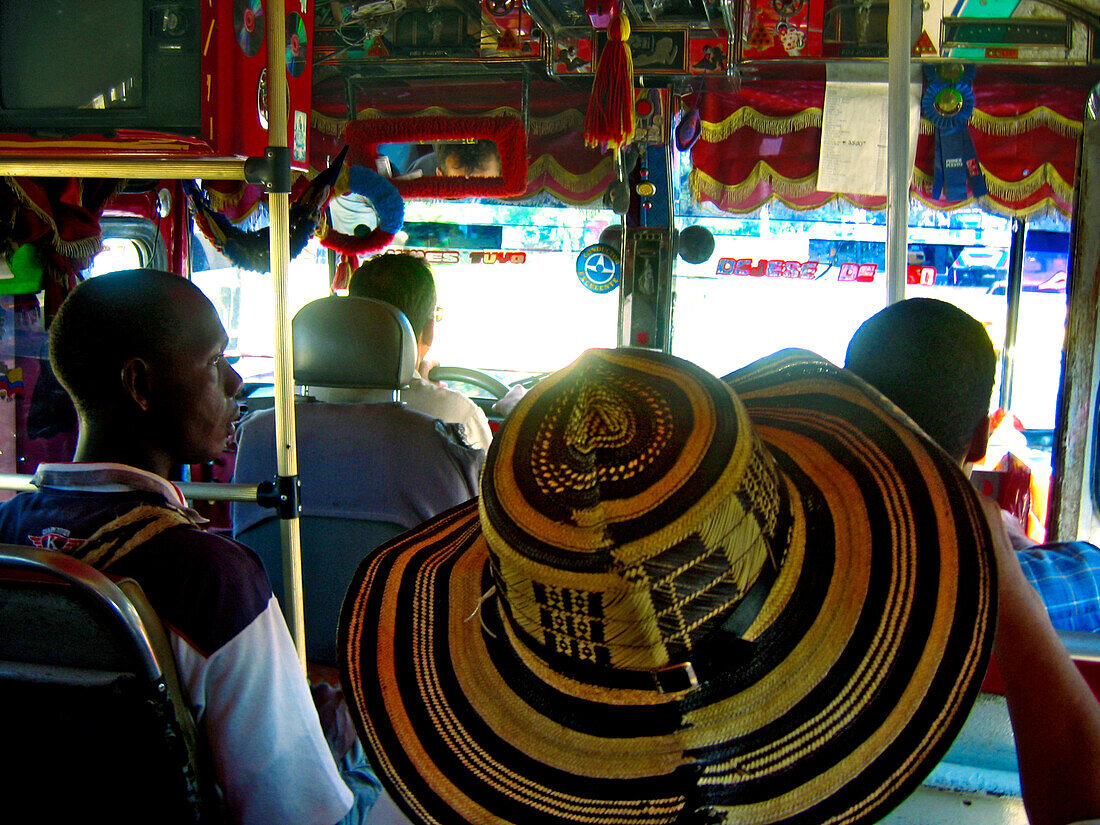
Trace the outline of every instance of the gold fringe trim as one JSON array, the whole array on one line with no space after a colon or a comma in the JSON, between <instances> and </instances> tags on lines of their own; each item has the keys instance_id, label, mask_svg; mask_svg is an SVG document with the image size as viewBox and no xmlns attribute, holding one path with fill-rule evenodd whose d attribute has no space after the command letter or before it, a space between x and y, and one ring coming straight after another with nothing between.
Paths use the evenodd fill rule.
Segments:
<instances>
[{"instance_id":1,"label":"gold fringe trim","mask_svg":"<svg viewBox=\"0 0 1100 825\"><path fill-rule=\"evenodd\" d=\"M1060 214L1067 218L1071 218L1071 212L1061 207L1058 202L1051 198L1045 198L1024 208L1013 208L987 197L976 199L972 197L962 201L952 202L948 207L932 200L920 192L912 191L910 197L919 201L929 207L942 212L950 212L973 204L977 202L981 204L982 208L992 213L1011 218L1024 218L1038 213L1051 214Z\"/></svg>"},{"instance_id":2,"label":"gold fringe trim","mask_svg":"<svg viewBox=\"0 0 1100 825\"><path fill-rule=\"evenodd\" d=\"M548 186L544 185L529 193L528 197L545 192L550 194L556 199L562 202L575 206L586 206L595 203L603 197L603 192L599 193L595 196L587 199L573 196L568 192L564 192L553 190Z\"/></svg>"},{"instance_id":3,"label":"gold fringe trim","mask_svg":"<svg viewBox=\"0 0 1100 825\"><path fill-rule=\"evenodd\" d=\"M92 258L102 250L102 235L98 234L93 237L84 238L78 241L65 241L57 237L52 244L57 251L66 257L76 261Z\"/></svg>"},{"instance_id":4,"label":"gold fringe trim","mask_svg":"<svg viewBox=\"0 0 1100 825\"><path fill-rule=\"evenodd\" d=\"M1020 181L1007 181L999 178L983 168L986 185L991 197L1003 200L1017 200L1034 195L1043 185L1049 185L1058 197L1067 202L1072 201L1073 187L1066 183L1054 167L1048 163L1041 166L1026 178ZM914 179L920 181L927 189L932 186L934 177L919 169L914 169Z\"/></svg>"},{"instance_id":5,"label":"gold fringe trim","mask_svg":"<svg viewBox=\"0 0 1100 825\"><path fill-rule=\"evenodd\" d=\"M1067 118L1044 106L1039 106L1022 115L1005 117L996 117L975 109L969 121L970 126L984 133L1002 136L1018 135L1044 127L1067 138L1078 138L1082 131L1082 122ZM934 128L929 120L922 117L920 123L920 132L925 135L934 134Z\"/></svg>"},{"instance_id":6,"label":"gold fringe trim","mask_svg":"<svg viewBox=\"0 0 1100 825\"><path fill-rule=\"evenodd\" d=\"M569 109L555 115L547 117L539 117L533 116L529 117L529 133L535 136L542 136L583 129L585 113L577 109Z\"/></svg>"},{"instance_id":7,"label":"gold fringe trim","mask_svg":"<svg viewBox=\"0 0 1100 825\"><path fill-rule=\"evenodd\" d=\"M544 174L572 191L586 191L597 185L600 181L612 173L613 160L611 155L606 156L588 172L579 174L566 170L552 155L542 155L528 166L528 182L533 181Z\"/></svg>"},{"instance_id":8,"label":"gold fringe trim","mask_svg":"<svg viewBox=\"0 0 1100 825\"><path fill-rule=\"evenodd\" d=\"M312 109L310 117L310 123L311 127L316 129L323 134L338 138L343 132L348 122L347 118L335 118L320 113Z\"/></svg>"},{"instance_id":9,"label":"gold fringe trim","mask_svg":"<svg viewBox=\"0 0 1100 825\"><path fill-rule=\"evenodd\" d=\"M56 235L57 229L56 224L51 216L42 210L25 192L17 182L15 176L4 175L5 180L16 197L17 201L27 208L51 228Z\"/></svg>"},{"instance_id":10,"label":"gold fringe trim","mask_svg":"<svg viewBox=\"0 0 1100 825\"><path fill-rule=\"evenodd\" d=\"M738 184L728 185L718 181L696 168L692 170L689 177L690 187L693 199L701 203L703 194L710 200L720 201L731 200L739 201L749 196L761 182L768 182L775 195L789 197L803 197L817 190L816 172L801 179L786 178L778 173L764 161L759 161L749 175Z\"/></svg>"},{"instance_id":11,"label":"gold fringe trim","mask_svg":"<svg viewBox=\"0 0 1100 825\"><path fill-rule=\"evenodd\" d=\"M970 121L973 126L988 134L1003 135L1014 135L1024 133L1039 128L1045 128L1067 137L1076 138L1082 133L1082 121L1072 120L1044 106L1039 106L1022 115L1007 117L996 117L975 109Z\"/></svg>"},{"instance_id":12,"label":"gold fringe trim","mask_svg":"<svg viewBox=\"0 0 1100 825\"><path fill-rule=\"evenodd\" d=\"M216 211L224 213L227 207L237 208L244 193L244 182L234 195L211 189L204 190L210 202L211 207ZM255 212L263 198L261 197L245 212L234 219L232 223L240 223Z\"/></svg>"},{"instance_id":13,"label":"gold fringe trim","mask_svg":"<svg viewBox=\"0 0 1100 825\"><path fill-rule=\"evenodd\" d=\"M774 200L797 212L808 212L818 209L835 201L844 201L858 208L868 211L883 211L886 207L886 203L876 207L870 207L860 203L853 197L841 193L830 193L829 197L821 201L810 204L802 204L793 202L782 196L777 194L770 196L757 205L741 209L735 208L729 208L722 210L729 214L744 215L752 215L759 212L766 204Z\"/></svg>"},{"instance_id":14,"label":"gold fringe trim","mask_svg":"<svg viewBox=\"0 0 1100 825\"><path fill-rule=\"evenodd\" d=\"M778 199L790 208L801 211L817 208L839 197L862 208L868 208L855 198L843 193L836 193L825 201L807 206L790 203L787 198L804 197L816 190L816 173L801 179L788 178L779 174L765 162L760 160L746 179L738 184L728 185L718 181L696 168L690 172L689 183L693 201L700 203L705 199L717 203L745 200L763 180L770 184L773 194L760 204L744 209L723 207L723 211L735 214L754 212L770 199ZM1034 195L1043 185L1049 185L1060 200L1066 203L1072 202L1073 190L1051 164L1044 164L1022 181L1003 180L983 169L989 196L980 199L982 203L994 212L1011 216L1024 216L1040 211L1057 211L1069 216L1069 212L1061 208L1053 198L1045 198L1036 205L1017 209L1003 205L1000 201L1019 200ZM912 196L941 211L949 211L974 202L972 198L946 208L913 190ZM931 187L934 178L920 169L913 169L914 179L926 189Z\"/></svg>"},{"instance_id":15,"label":"gold fringe trim","mask_svg":"<svg viewBox=\"0 0 1100 825\"><path fill-rule=\"evenodd\" d=\"M50 240L50 246L62 255L73 260L90 259L102 250L102 234L98 232L92 236L73 241L66 241L61 238L55 221L52 216L44 211L31 199L17 182L15 176L3 176L7 182L17 201L32 212L49 227L53 236ZM111 194L106 197L105 202L119 192L126 181L118 180ZM84 183L80 183L81 195Z\"/></svg>"},{"instance_id":16,"label":"gold fringe trim","mask_svg":"<svg viewBox=\"0 0 1100 825\"><path fill-rule=\"evenodd\" d=\"M775 136L788 134L808 128L822 126L822 109L814 107L806 109L789 116L767 116L748 106L742 106L721 122L703 121L701 125L701 137L708 142L715 143L725 140L738 130L747 126L760 133Z\"/></svg>"}]
</instances>

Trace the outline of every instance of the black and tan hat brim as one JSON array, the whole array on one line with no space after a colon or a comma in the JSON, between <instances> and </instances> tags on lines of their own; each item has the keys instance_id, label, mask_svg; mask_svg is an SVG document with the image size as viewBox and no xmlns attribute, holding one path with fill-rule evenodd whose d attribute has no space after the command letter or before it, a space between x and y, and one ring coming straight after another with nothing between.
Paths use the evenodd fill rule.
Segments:
<instances>
[{"instance_id":1,"label":"black and tan hat brim","mask_svg":"<svg viewBox=\"0 0 1100 825\"><path fill-rule=\"evenodd\" d=\"M977 695L993 642L993 552L979 503L960 470L898 411L858 378L807 352L786 350L727 377L792 487L795 525L788 558L742 645L730 647L727 664L694 689L669 694L637 687L598 686L559 674L530 652L500 615L476 501L454 509L383 547L361 565L347 594L340 625L343 681L360 735L386 788L412 820L427 823L575 823L637 825L664 823L851 823L876 821L908 796L946 752Z\"/></svg>"}]
</instances>

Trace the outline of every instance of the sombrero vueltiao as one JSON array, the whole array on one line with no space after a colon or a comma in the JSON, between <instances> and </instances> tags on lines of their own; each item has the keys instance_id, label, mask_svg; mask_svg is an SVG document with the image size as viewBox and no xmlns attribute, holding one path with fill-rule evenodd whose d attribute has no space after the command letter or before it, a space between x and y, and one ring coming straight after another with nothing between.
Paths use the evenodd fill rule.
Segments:
<instances>
[{"instance_id":1,"label":"sombrero vueltiao","mask_svg":"<svg viewBox=\"0 0 1100 825\"><path fill-rule=\"evenodd\" d=\"M727 377L727 384L681 359L641 350L593 350L535 387L518 405L493 441L483 475L480 501L457 507L385 546L361 565L346 598L339 630L344 685L365 747L390 794L415 822L453 823L851 823L877 820L913 791L952 742L978 692L992 643L992 549L979 504L963 473L895 408L859 379L806 352L786 350Z\"/></svg>"}]
</instances>

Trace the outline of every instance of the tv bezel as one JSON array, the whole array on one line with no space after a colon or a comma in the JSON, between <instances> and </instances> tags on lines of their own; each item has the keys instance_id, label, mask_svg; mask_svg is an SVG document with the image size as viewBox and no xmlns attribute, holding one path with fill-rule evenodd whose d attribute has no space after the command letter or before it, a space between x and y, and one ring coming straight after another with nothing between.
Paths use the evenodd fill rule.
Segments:
<instances>
[{"instance_id":1,"label":"tv bezel","mask_svg":"<svg viewBox=\"0 0 1100 825\"><path fill-rule=\"evenodd\" d=\"M145 130L185 136L199 136L201 129L200 104L201 67L201 0L133 0L134 5L140 5L143 23L142 56L142 76L143 101L136 107L99 109L61 107L33 108L5 106L0 95L0 133L32 135L38 137L64 137L80 134L111 134L120 129ZM166 12L176 12L184 22L185 33L181 35L167 35L157 29L156 22ZM41 33L22 33L18 36L30 38L48 48L49 39ZM87 0L69 0L74 3L81 3ZM33 4L40 0L22 0Z\"/></svg>"}]
</instances>

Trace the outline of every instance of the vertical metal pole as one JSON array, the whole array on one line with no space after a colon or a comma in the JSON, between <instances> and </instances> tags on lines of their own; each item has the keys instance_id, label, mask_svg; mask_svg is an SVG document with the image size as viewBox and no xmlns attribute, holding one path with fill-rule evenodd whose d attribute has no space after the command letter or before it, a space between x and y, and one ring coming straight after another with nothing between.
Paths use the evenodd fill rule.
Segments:
<instances>
[{"instance_id":1,"label":"vertical metal pole","mask_svg":"<svg viewBox=\"0 0 1100 825\"><path fill-rule=\"evenodd\" d=\"M620 215L619 253L620 269L618 324L618 346L631 346L633 279L626 266L626 234L627 223L625 215ZM622 162L622 149L617 148L612 150L613 154L613 166L616 181L623 179Z\"/></svg>"},{"instance_id":2,"label":"vertical metal pole","mask_svg":"<svg viewBox=\"0 0 1100 825\"><path fill-rule=\"evenodd\" d=\"M904 299L908 256L907 251L909 208L909 101L911 40L911 3L907 0L889 0L889 22L888 162L887 269L887 300L890 304Z\"/></svg>"},{"instance_id":3,"label":"vertical metal pole","mask_svg":"<svg viewBox=\"0 0 1100 825\"><path fill-rule=\"evenodd\" d=\"M671 355L674 318L675 286L675 273L679 247L676 220L676 201L673 177L673 155L671 131L665 138L662 148L664 154L666 206L668 218L668 256L667 271L663 272L660 284L661 314L658 321L661 332L662 351Z\"/></svg>"},{"instance_id":4,"label":"vertical metal pole","mask_svg":"<svg viewBox=\"0 0 1100 825\"><path fill-rule=\"evenodd\" d=\"M271 274L273 279L276 353L274 376L277 472L280 477L297 478L296 439L293 398L293 363L289 316L286 302L289 264L289 192L269 192ZM285 35L285 0L269 0L267 29L268 146L286 149L288 122ZM302 583L300 528L297 513L280 519L282 541L285 603L284 610L301 663L305 668L305 628Z\"/></svg>"},{"instance_id":5,"label":"vertical metal pole","mask_svg":"<svg viewBox=\"0 0 1100 825\"><path fill-rule=\"evenodd\" d=\"M1010 409L1012 398L1014 371L1014 353L1017 337L1020 304L1022 293L1022 273L1026 233L1026 218L1013 219L1009 266L1006 289L1007 304L1005 336L1002 354L1002 367L999 400L999 406L1004 409Z\"/></svg>"}]
</instances>

